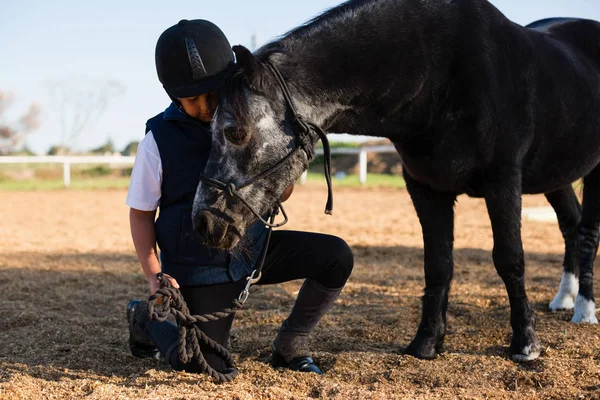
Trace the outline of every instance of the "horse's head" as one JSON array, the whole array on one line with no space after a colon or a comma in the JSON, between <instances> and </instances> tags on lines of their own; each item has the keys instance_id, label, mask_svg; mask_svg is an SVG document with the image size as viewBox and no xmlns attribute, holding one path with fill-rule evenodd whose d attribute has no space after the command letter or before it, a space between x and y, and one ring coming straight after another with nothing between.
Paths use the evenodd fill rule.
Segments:
<instances>
[{"instance_id":1,"label":"horse's head","mask_svg":"<svg viewBox=\"0 0 600 400\"><path fill-rule=\"evenodd\" d=\"M296 181L308 165L308 157L305 151L297 151L298 143L289 109L273 72L268 65L260 61L248 49L235 45L234 50L237 56L238 70L222 90L220 104L212 123L212 149L203 176L213 179L213 184L202 179L197 189L192 214L194 226L206 246L231 249L237 245L249 226L258 219L257 214L267 217L277 204L286 187ZM272 168L276 168L265 176L261 175ZM311 139L308 144L312 147Z\"/></svg>"}]
</instances>

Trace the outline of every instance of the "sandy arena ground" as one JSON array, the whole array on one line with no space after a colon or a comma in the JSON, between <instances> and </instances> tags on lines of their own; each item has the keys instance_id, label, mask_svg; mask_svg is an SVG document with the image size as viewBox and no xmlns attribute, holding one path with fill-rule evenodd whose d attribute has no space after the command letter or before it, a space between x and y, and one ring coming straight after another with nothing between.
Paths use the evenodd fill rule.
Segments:
<instances>
[{"instance_id":1,"label":"sandy arena ground","mask_svg":"<svg viewBox=\"0 0 600 400\"><path fill-rule=\"evenodd\" d=\"M544 348L541 358L528 364L517 365L507 356L510 339L509 310L505 289L491 262L492 236L483 200L461 197L456 208L455 272L448 314L449 329L445 353L433 361L422 361L401 354L415 333L420 317L420 298L423 287L421 230L407 191L387 189L336 189L334 216L324 216L325 186L314 184L298 188L286 207L291 218L287 229L313 230L343 236L353 248L356 261L354 272L333 310L325 317L312 337L314 357L327 373L323 376L273 370L268 366L271 340L292 305L300 282L253 288L246 308L239 313L234 324L232 346L241 374L233 383L215 384L205 376L176 372L160 361L135 359L128 351L125 307L129 299L147 297L146 286L130 240L124 191L2 192L0 235L0 399L324 399L504 398L600 399L600 327L570 324L571 312L550 313L547 309L560 280L563 242L556 223L523 221L523 236L526 254L528 295L538 314L537 332ZM546 206L543 195L524 197L525 206ZM596 278L596 298L600 297L599 282Z\"/></svg>"}]
</instances>

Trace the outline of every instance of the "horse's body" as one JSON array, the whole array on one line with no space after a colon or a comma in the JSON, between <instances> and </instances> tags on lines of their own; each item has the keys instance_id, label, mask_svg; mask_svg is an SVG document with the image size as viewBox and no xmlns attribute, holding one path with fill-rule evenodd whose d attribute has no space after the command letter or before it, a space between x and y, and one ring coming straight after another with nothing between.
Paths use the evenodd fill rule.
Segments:
<instances>
[{"instance_id":1,"label":"horse's body","mask_svg":"<svg viewBox=\"0 0 600 400\"><path fill-rule=\"evenodd\" d=\"M506 27L506 37L517 36L522 45L516 48L510 45L510 52L521 50L517 58L508 51L493 53L494 57L485 57L484 70L485 80L479 85L468 85L477 95L463 97L462 102L441 105L438 112L447 112L434 124L421 127L417 130L426 134L426 138L407 141L388 132L401 155L407 172L419 182L435 189L484 197L485 170L499 161L517 164L522 172L521 179L522 193L545 193L567 185L590 172L600 160L599 91L600 45L589 58L583 50L556 39L561 37L560 24L569 34L568 25L591 25L586 21L560 22L555 32L548 26L553 36L513 26ZM595 34L595 43L600 39L600 23ZM447 89L460 91L462 83ZM469 79L470 71L457 81ZM458 169L453 166L458 159L461 163ZM447 151L449 146L455 151Z\"/></svg>"},{"instance_id":2,"label":"horse's body","mask_svg":"<svg viewBox=\"0 0 600 400\"><path fill-rule=\"evenodd\" d=\"M526 297L524 282L524 260L520 231L521 193L545 193L557 211L566 244L565 266L580 267L580 287L573 321L596 322L592 289L593 263L597 248L600 211L600 24L589 20L563 19L540 21L527 29L511 22L485 0L383 0L363 1L355 0L335 8L256 52L255 58L244 49L236 49L241 71L226 90L213 124L215 144L205 173L223 180L239 183L282 158L292 146L290 117L280 92L264 62L272 62L285 78L300 112L331 132L384 136L392 140L402 157L405 180L423 228L426 285L421 326L407 353L423 358L432 358L441 348L444 336L448 293L453 271L453 204L460 193L485 198L494 233L494 263L508 290L513 331L511 351L517 361L537 358L540 348L534 333L534 313ZM203 187L196 196L195 216L211 214L209 226L199 227L218 245L222 238L241 232L255 219L243 206ZM300 154L279 174L245 189L246 199L261 211L269 210L286 185L298 177L308 161ZM580 224L579 206L570 184L583 176L585 185ZM233 129L246 135L244 143L231 141L226 131Z\"/></svg>"}]
</instances>

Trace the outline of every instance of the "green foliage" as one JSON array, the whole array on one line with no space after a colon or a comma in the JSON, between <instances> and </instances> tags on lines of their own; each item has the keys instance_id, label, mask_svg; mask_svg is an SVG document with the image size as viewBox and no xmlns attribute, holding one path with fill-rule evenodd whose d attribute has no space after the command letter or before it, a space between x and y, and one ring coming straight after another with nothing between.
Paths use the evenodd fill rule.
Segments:
<instances>
[{"instance_id":1,"label":"green foliage","mask_svg":"<svg viewBox=\"0 0 600 400\"><path fill-rule=\"evenodd\" d=\"M124 177L130 177L132 172L133 167L125 167L127 168L122 168L121 171L120 175Z\"/></svg>"},{"instance_id":2,"label":"green foliage","mask_svg":"<svg viewBox=\"0 0 600 400\"><path fill-rule=\"evenodd\" d=\"M39 179L36 173L36 177L30 179L16 180L7 175L0 168L0 191L7 190L55 190L64 189L62 178L62 171L58 169L56 175L45 179ZM72 175L70 189L126 189L129 184L129 176L85 176L82 172L90 170L80 170ZM348 175L342 179L333 179L334 190L336 187L365 187L382 186L402 189L406 186L401 176L396 175L368 174L366 184L361 186L357 175ZM325 185L325 180L322 173L308 173L308 181L314 184L320 184Z\"/></svg>"},{"instance_id":3,"label":"green foliage","mask_svg":"<svg viewBox=\"0 0 600 400\"><path fill-rule=\"evenodd\" d=\"M131 156L136 154L138 148L139 142L140 141L133 141L126 145L126 146L122 152L121 151L121 155L126 156Z\"/></svg>"},{"instance_id":4,"label":"green foliage","mask_svg":"<svg viewBox=\"0 0 600 400\"><path fill-rule=\"evenodd\" d=\"M12 151L7 154L7 155L16 156L35 156L36 154L26 145L21 148L22 149Z\"/></svg>"},{"instance_id":5,"label":"green foliage","mask_svg":"<svg viewBox=\"0 0 600 400\"><path fill-rule=\"evenodd\" d=\"M367 186L365 187L381 186L397 188L405 188L406 186L403 177L399 175L379 174L375 174L367 173L367 180L365 185L360 184L358 175L347 175L341 179L332 178L334 189L336 186L353 187ZM326 183L323 173L317 173L309 172L306 179L311 182L319 182Z\"/></svg>"},{"instance_id":6,"label":"green foliage","mask_svg":"<svg viewBox=\"0 0 600 400\"><path fill-rule=\"evenodd\" d=\"M13 190L68 190L83 190L106 189L126 189L129 184L129 178L108 178L87 179L72 179L70 187L65 189L62 179L44 180L24 180L20 181L10 180L5 181L0 179L0 191Z\"/></svg>"},{"instance_id":7,"label":"green foliage","mask_svg":"<svg viewBox=\"0 0 600 400\"><path fill-rule=\"evenodd\" d=\"M49 150L48 151L47 155L53 156L58 155L65 155L69 153L69 149L64 146L58 145L54 145L56 146L51 146Z\"/></svg>"},{"instance_id":8,"label":"green foliage","mask_svg":"<svg viewBox=\"0 0 600 400\"><path fill-rule=\"evenodd\" d=\"M329 142L331 150L332 149L337 148L356 148L360 147L361 143L357 142L349 142L335 141L331 141ZM318 148L323 148L322 143L320 140L315 147Z\"/></svg>"},{"instance_id":9,"label":"green foliage","mask_svg":"<svg viewBox=\"0 0 600 400\"><path fill-rule=\"evenodd\" d=\"M114 172L113 171L109 166L105 165L98 165L91 168L89 168L81 170L81 175L85 176L94 177L106 176L110 175Z\"/></svg>"},{"instance_id":10,"label":"green foliage","mask_svg":"<svg viewBox=\"0 0 600 400\"><path fill-rule=\"evenodd\" d=\"M99 147L91 150L92 153L98 154L113 153L115 150L114 145L111 139L108 139L106 143Z\"/></svg>"}]
</instances>

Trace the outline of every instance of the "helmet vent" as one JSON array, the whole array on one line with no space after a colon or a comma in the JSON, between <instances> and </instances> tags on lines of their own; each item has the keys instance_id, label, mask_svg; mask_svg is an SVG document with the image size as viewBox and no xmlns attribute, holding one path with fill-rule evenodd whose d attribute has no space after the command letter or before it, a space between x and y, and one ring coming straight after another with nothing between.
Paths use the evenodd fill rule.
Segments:
<instances>
[{"instance_id":1,"label":"helmet vent","mask_svg":"<svg viewBox=\"0 0 600 400\"><path fill-rule=\"evenodd\" d=\"M192 38L186 38L185 41L188 56L189 60L192 70L193 78L196 79L202 78L206 76L207 72L204 65L197 48L195 42Z\"/></svg>"}]
</instances>

